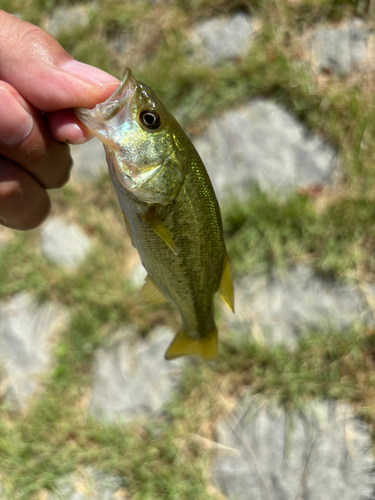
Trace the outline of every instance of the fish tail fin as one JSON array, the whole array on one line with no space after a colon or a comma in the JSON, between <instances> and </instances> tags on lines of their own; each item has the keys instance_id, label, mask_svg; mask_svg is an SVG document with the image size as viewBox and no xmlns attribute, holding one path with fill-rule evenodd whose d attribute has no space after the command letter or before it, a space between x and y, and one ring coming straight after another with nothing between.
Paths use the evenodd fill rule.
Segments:
<instances>
[{"instance_id":1,"label":"fish tail fin","mask_svg":"<svg viewBox=\"0 0 375 500\"><path fill-rule=\"evenodd\" d=\"M187 355L193 355L198 356L207 361L214 359L217 355L217 329L215 325L213 330L202 338L196 339L191 338L185 330L180 330L176 335L169 347L165 355L166 360L170 360Z\"/></svg>"}]
</instances>

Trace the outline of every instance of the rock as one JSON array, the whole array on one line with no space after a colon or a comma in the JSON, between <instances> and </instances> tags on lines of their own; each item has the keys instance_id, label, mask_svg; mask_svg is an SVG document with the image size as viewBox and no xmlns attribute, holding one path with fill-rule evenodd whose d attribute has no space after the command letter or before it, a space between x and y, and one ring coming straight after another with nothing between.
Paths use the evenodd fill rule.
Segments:
<instances>
[{"instance_id":1,"label":"rock","mask_svg":"<svg viewBox=\"0 0 375 500\"><path fill-rule=\"evenodd\" d=\"M361 500L373 498L375 482L374 471L375 462L371 449L371 439L367 425L355 416L348 405L329 401L312 401L300 410L289 413L283 408L261 396L245 396L227 419L220 423L217 432L218 447L211 471L211 478L216 488L231 500L290 500L299 499L320 500Z\"/></svg>"},{"instance_id":2,"label":"rock","mask_svg":"<svg viewBox=\"0 0 375 500\"><path fill-rule=\"evenodd\" d=\"M244 277L235 287L235 315L225 310L225 322L227 327L247 333L251 331L256 340L270 344L281 344L291 347L297 343L300 336L309 333L312 329L331 328L341 330L352 326L356 323L374 325L374 318L370 307L358 289L347 284L324 280L313 273L312 269L307 266L298 266L288 271L284 276L275 275L269 280L263 277Z\"/></svg>"},{"instance_id":3,"label":"rock","mask_svg":"<svg viewBox=\"0 0 375 500\"><path fill-rule=\"evenodd\" d=\"M179 376L182 361L175 361L171 362L164 359L164 354L174 335L167 327L157 327L150 335L150 339L142 341L131 347L125 339L117 341L108 349L101 349L97 351L94 369L94 374L89 411L96 419L113 421L118 420L129 420L136 416L154 413L159 411L172 394ZM122 332L120 337L126 337L127 332Z\"/></svg>"},{"instance_id":4,"label":"rock","mask_svg":"<svg viewBox=\"0 0 375 500\"><path fill-rule=\"evenodd\" d=\"M46 500L124 500L129 498L125 490L121 488L121 482L119 478L96 471L92 468L86 468L81 471L62 478L57 485L54 493L48 493Z\"/></svg>"},{"instance_id":5,"label":"rock","mask_svg":"<svg viewBox=\"0 0 375 500\"><path fill-rule=\"evenodd\" d=\"M307 41L307 50L311 53L311 62L314 70L318 72L325 72L335 74L339 76L344 77L359 69L365 69L367 61L367 45L369 37L369 31L361 20L357 19L347 24L338 28L320 29ZM374 65L373 60L371 65Z\"/></svg>"},{"instance_id":6,"label":"rock","mask_svg":"<svg viewBox=\"0 0 375 500\"><path fill-rule=\"evenodd\" d=\"M90 15L94 8L94 4L92 2L90 5L78 4L70 6L63 6L54 8L45 27L46 31L55 37L61 33L68 30L73 31L71 30L88 27L90 20Z\"/></svg>"},{"instance_id":7,"label":"rock","mask_svg":"<svg viewBox=\"0 0 375 500\"><path fill-rule=\"evenodd\" d=\"M0 386L1 395L5 394L5 398L14 408L22 408L26 406L30 398L37 388L40 376L47 371L51 363L51 351L56 334L68 323L68 313L61 305L50 302L40 303L27 292L19 292L8 300L0 304L0 363L3 373Z\"/></svg>"},{"instance_id":8,"label":"rock","mask_svg":"<svg viewBox=\"0 0 375 500\"><path fill-rule=\"evenodd\" d=\"M108 175L108 168L102 143L98 139L94 138L92 140L81 145L70 146L74 164L74 168L72 170L72 178L73 182L79 182L94 183L104 175Z\"/></svg>"},{"instance_id":9,"label":"rock","mask_svg":"<svg viewBox=\"0 0 375 500\"><path fill-rule=\"evenodd\" d=\"M207 169L220 202L224 202L232 196L243 196L248 190L251 183L257 185L263 191L268 193L273 192L287 193L295 188L312 186L329 182L336 165L336 151L319 138L308 134L306 127L299 122L289 113L276 103L265 99L254 99L244 106L226 112L209 123L203 136L192 139Z\"/></svg>"},{"instance_id":10,"label":"rock","mask_svg":"<svg viewBox=\"0 0 375 500\"><path fill-rule=\"evenodd\" d=\"M69 222L60 217L55 216L50 218L44 224L41 229L41 239L40 241L42 253L45 257L53 263L71 269L75 269L83 262L92 246L90 239L86 235L76 224Z\"/></svg>"},{"instance_id":11,"label":"rock","mask_svg":"<svg viewBox=\"0 0 375 500\"><path fill-rule=\"evenodd\" d=\"M140 289L141 289L145 281L147 275L147 271L146 270L143 266L141 262L139 262L137 266L134 269L130 276L130 282L136 287Z\"/></svg>"},{"instance_id":12,"label":"rock","mask_svg":"<svg viewBox=\"0 0 375 500\"><path fill-rule=\"evenodd\" d=\"M206 62L213 65L221 61L243 56L247 53L253 33L251 18L246 14L242 12L238 12L231 17L216 17L205 21L194 27L190 36L190 42L194 49L194 57L197 61Z\"/></svg>"}]
</instances>

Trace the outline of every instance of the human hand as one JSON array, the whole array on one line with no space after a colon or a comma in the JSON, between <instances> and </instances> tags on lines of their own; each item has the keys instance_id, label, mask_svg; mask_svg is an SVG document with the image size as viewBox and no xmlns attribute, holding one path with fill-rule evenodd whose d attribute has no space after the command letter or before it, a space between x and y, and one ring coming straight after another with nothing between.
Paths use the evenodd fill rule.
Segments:
<instances>
[{"instance_id":1,"label":"human hand","mask_svg":"<svg viewBox=\"0 0 375 500\"><path fill-rule=\"evenodd\" d=\"M91 108L108 98L118 86L118 80L101 70L74 60L58 43L54 38L39 28L0 10L0 31L1 35L0 54L0 223L12 228L26 230L38 226L48 215L50 208L50 200L46 190L59 187L67 182L72 164L67 142L75 144L84 142L91 137L90 133L76 118L71 108L78 107Z\"/></svg>"}]
</instances>

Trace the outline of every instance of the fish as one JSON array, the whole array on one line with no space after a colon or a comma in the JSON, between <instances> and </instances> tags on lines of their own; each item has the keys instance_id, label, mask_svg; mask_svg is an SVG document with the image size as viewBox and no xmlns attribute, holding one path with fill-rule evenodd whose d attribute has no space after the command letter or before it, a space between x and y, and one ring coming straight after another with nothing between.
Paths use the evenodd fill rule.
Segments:
<instances>
[{"instance_id":1,"label":"fish","mask_svg":"<svg viewBox=\"0 0 375 500\"><path fill-rule=\"evenodd\" d=\"M141 291L141 303L148 304L170 301L175 305L181 316L182 325L167 349L165 358L169 360L187 355L198 356L209 362L217 356L217 329L214 319L214 298L217 291L234 313L234 296L230 265L225 245L220 210L210 179L202 161L190 140L176 120L166 109L154 91L146 85L136 80L130 69L125 68L119 87L107 100L92 109L79 108L75 109L76 116L104 145L109 172L131 241L148 273Z\"/></svg>"}]
</instances>

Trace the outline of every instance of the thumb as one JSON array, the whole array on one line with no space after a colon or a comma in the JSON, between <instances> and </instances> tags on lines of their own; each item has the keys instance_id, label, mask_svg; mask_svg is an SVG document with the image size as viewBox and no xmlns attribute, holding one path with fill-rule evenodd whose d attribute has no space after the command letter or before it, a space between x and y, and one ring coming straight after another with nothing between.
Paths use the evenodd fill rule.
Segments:
<instances>
[{"instance_id":1,"label":"thumb","mask_svg":"<svg viewBox=\"0 0 375 500\"><path fill-rule=\"evenodd\" d=\"M0 31L1 35L0 54L0 80L4 80L14 87L20 94L36 108L44 112L48 112L75 107L84 107L91 108L108 97L118 85L118 80L101 70L75 60L69 55L53 37L41 29L0 10Z\"/></svg>"}]
</instances>

